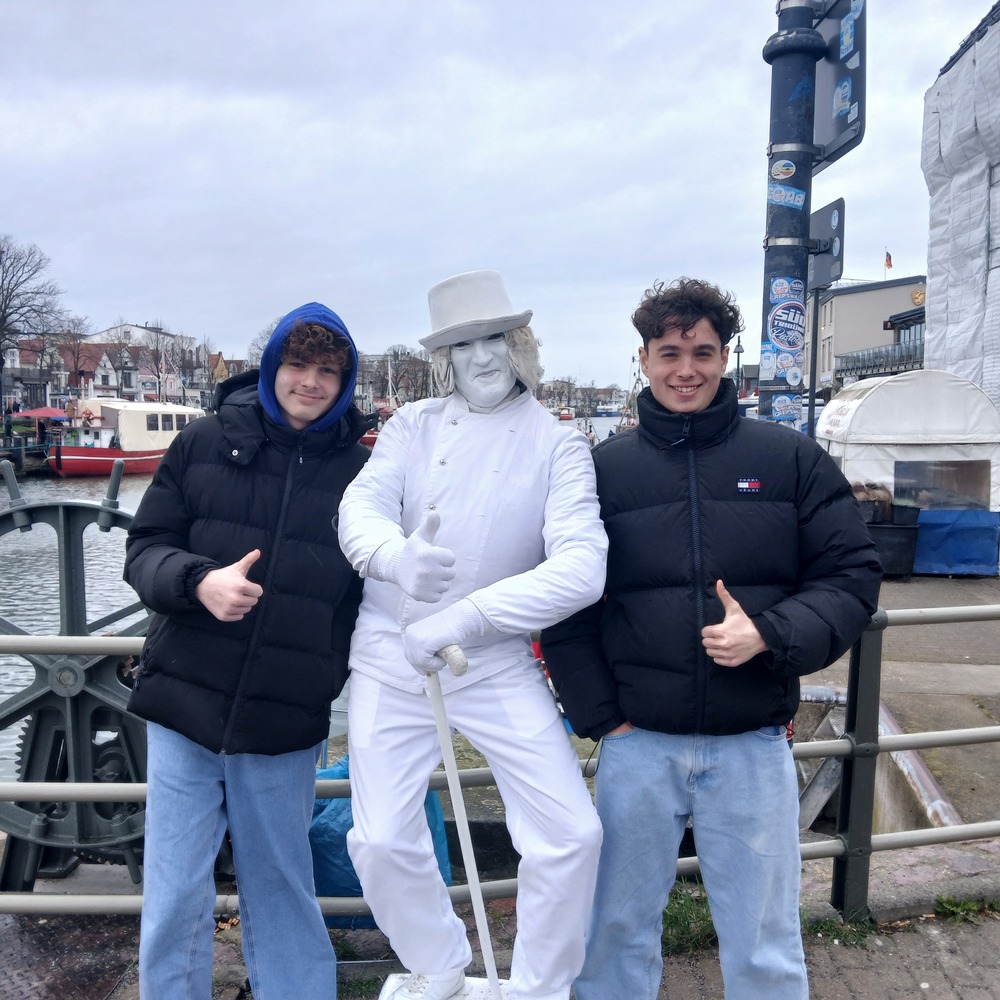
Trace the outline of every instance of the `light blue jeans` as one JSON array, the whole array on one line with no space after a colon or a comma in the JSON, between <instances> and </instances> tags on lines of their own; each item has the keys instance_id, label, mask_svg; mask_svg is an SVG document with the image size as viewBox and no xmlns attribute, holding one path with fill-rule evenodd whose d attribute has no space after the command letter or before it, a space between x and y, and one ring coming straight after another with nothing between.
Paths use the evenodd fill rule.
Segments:
<instances>
[{"instance_id":1,"label":"light blue jeans","mask_svg":"<svg viewBox=\"0 0 1000 1000\"><path fill-rule=\"evenodd\" d=\"M596 779L596 802L605 832L585 965L574 985L575 1000L657 1000L663 967L661 949L662 913L675 878L678 851L688 817L692 818L697 852L718 938L726 1000L807 1000L808 988L799 921L800 872L797 781L783 726L732 736L675 736L636 729L603 741Z\"/></svg>"},{"instance_id":2,"label":"light blue jeans","mask_svg":"<svg viewBox=\"0 0 1000 1000\"><path fill-rule=\"evenodd\" d=\"M139 968L142 1000L207 1000L211 997L215 895L214 864L228 824L230 830L239 896L244 959L255 1000L333 1000L336 996L336 958L315 894L308 832L315 795L315 748L276 756L216 754L166 728L147 723L147 794Z\"/></svg>"}]
</instances>

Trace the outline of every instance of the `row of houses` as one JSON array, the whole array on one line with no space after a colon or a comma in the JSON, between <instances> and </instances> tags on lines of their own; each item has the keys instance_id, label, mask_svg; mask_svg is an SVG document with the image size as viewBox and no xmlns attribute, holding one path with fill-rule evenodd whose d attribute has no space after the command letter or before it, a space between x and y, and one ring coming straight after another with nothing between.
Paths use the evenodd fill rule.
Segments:
<instances>
[{"instance_id":1,"label":"row of houses","mask_svg":"<svg viewBox=\"0 0 1000 1000\"><path fill-rule=\"evenodd\" d=\"M89 336L71 334L21 337L16 343L8 344L0 357L0 396L5 411L48 406L64 408L69 400L104 396L135 400L158 400L205 408L210 406L216 383L246 369L245 360L227 358L190 338L174 336L155 326L122 324Z\"/></svg>"}]
</instances>

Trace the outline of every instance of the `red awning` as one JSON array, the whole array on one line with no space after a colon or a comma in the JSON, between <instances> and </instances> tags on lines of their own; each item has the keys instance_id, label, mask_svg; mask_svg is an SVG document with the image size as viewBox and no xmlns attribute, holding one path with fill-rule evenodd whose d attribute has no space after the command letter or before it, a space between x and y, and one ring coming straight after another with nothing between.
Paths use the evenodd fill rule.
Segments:
<instances>
[{"instance_id":1,"label":"red awning","mask_svg":"<svg viewBox=\"0 0 1000 1000\"><path fill-rule=\"evenodd\" d=\"M63 410L52 407L40 407L29 410L23 410L17 413L12 413L12 419L16 420L21 419L53 419L58 420L67 419L66 414Z\"/></svg>"}]
</instances>

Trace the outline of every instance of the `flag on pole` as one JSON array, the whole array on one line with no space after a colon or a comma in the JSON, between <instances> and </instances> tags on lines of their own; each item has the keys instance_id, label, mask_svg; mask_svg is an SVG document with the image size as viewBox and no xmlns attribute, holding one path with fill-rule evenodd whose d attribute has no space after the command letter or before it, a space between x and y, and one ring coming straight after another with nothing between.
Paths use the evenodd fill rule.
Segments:
<instances>
[{"instance_id":1,"label":"flag on pole","mask_svg":"<svg viewBox=\"0 0 1000 1000\"><path fill-rule=\"evenodd\" d=\"M891 255L886 249L885 256L885 263L884 265L886 269L891 269L893 265Z\"/></svg>"}]
</instances>

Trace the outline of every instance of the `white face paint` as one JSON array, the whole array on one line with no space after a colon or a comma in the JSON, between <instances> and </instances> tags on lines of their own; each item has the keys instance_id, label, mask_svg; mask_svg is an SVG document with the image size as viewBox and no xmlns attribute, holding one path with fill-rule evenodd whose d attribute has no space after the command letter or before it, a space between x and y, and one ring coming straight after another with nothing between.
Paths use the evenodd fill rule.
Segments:
<instances>
[{"instance_id":1,"label":"white face paint","mask_svg":"<svg viewBox=\"0 0 1000 1000\"><path fill-rule=\"evenodd\" d=\"M499 333L473 340L456 343L450 347L450 357L457 389L473 407L489 410L501 403L514 387L517 377L510 363L509 350L504 333Z\"/></svg>"}]
</instances>

